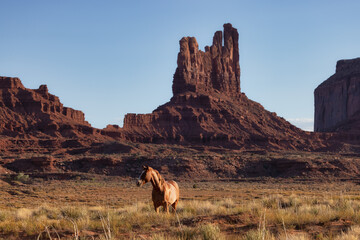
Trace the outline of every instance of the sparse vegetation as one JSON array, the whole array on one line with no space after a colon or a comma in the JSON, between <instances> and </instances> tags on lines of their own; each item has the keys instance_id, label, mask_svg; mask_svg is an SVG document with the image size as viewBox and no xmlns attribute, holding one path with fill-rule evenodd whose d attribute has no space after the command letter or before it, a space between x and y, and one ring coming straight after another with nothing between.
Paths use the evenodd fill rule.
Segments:
<instances>
[{"instance_id":1,"label":"sparse vegetation","mask_svg":"<svg viewBox=\"0 0 360 240\"><path fill-rule=\"evenodd\" d=\"M19 173L15 175L12 178L13 181L17 181L23 183L25 183L29 181L29 175L27 175L23 173Z\"/></svg>"},{"instance_id":2,"label":"sparse vegetation","mask_svg":"<svg viewBox=\"0 0 360 240\"><path fill-rule=\"evenodd\" d=\"M303 185L291 184L227 183L199 182L196 189L193 188L194 183L182 183L182 198L178 206L177 214L155 214L150 199L150 188L135 189L132 182L124 183L113 181L74 180L65 182L49 181L45 186L42 180L37 183L45 188L41 188L35 184L16 185L2 188L5 192L0 203L0 236L9 236L20 239L54 239L58 238L65 239L169 239L236 239L245 240L265 239L300 240L321 239L325 240L360 239L360 196L357 185L348 183L330 186L326 184ZM7 194L9 190L17 191L19 195ZM337 190L340 194L334 194Z\"/></svg>"},{"instance_id":3,"label":"sparse vegetation","mask_svg":"<svg viewBox=\"0 0 360 240\"><path fill-rule=\"evenodd\" d=\"M346 231L339 235L340 236L335 237L335 240L356 240L360 239L360 226L358 225L354 226L353 226Z\"/></svg>"},{"instance_id":4,"label":"sparse vegetation","mask_svg":"<svg viewBox=\"0 0 360 240\"><path fill-rule=\"evenodd\" d=\"M18 181L24 182L28 181L29 177L30 176L23 173L20 173L16 175L14 179Z\"/></svg>"}]
</instances>

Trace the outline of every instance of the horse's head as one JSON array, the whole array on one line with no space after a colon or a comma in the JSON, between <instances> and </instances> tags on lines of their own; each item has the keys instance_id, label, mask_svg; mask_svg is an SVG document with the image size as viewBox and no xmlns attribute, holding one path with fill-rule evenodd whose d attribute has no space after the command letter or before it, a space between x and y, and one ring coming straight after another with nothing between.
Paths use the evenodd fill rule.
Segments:
<instances>
[{"instance_id":1,"label":"horse's head","mask_svg":"<svg viewBox=\"0 0 360 240\"><path fill-rule=\"evenodd\" d=\"M151 180L152 176L151 172L152 168L148 166L143 166L143 170L139 177L139 179L137 181L137 186L140 187L145 184Z\"/></svg>"}]
</instances>

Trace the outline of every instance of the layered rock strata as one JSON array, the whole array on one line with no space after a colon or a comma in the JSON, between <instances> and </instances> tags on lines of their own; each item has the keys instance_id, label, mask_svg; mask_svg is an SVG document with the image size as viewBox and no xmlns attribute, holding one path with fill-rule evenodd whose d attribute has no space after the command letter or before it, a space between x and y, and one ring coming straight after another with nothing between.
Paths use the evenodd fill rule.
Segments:
<instances>
[{"instance_id":1,"label":"layered rock strata","mask_svg":"<svg viewBox=\"0 0 360 240\"><path fill-rule=\"evenodd\" d=\"M337 62L335 74L319 85L314 91L315 105L315 113L314 130L318 132L330 132L341 131L352 132L356 131L360 132L360 58L348 60L341 60Z\"/></svg>"},{"instance_id":2,"label":"layered rock strata","mask_svg":"<svg viewBox=\"0 0 360 240\"><path fill-rule=\"evenodd\" d=\"M315 148L309 134L295 127L275 114L265 110L261 105L248 99L240 90L240 75L238 37L238 31L229 24L225 24L223 33L219 31L214 34L212 47L206 47L204 52L198 49L198 43L194 37L185 37L180 40L180 49L177 62L178 66L174 75L173 84L173 96L169 102L159 107L150 114L126 114L124 121L124 126L122 130L126 139L133 141L159 143L192 143L227 146L259 148L290 149L310 149Z\"/></svg>"},{"instance_id":3,"label":"layered rock strata","mask_svg":"<svg viewBox=\"0 0 360 240\"><path fill-rule=\"evenodd\" d=\"M46 85L42 85L37 89L32 90L24 87L19 78L0 77L0 133L4 135L13 136L23 136L30 133L33 135L66 136L75 136L79 131L84 133L93 131L89 123L85 121L83 112L63 106L58 97L49 93Z\"/></svg>"}]
</instances>

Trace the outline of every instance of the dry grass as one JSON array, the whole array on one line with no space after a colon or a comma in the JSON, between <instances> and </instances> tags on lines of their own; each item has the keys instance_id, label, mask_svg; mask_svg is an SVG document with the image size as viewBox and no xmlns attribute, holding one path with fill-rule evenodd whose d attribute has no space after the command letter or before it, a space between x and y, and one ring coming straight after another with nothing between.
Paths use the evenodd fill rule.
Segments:
<instances>
[{"instance_id":1,"label":"dry grass","mask_svg":"<svg viewBox=\"0 0 360 240\"><path fill-rule=\"evenodd\" d=\"M360 235L360 227L356 226L360 224L360 203L356 200L335 197L321 200L315 198L292 195L288 197L280 195L273 195L246 204L229 199L211 201L191 200L184 200L179 205L177 215L164 213L156 214L149 202L138 202L132 205L118 208L75 206L52 207L44 205L31 209L25 208L2 210L0 214L0 231L1 235L15 236L21 233L22 237L41 236L45 239L47 235L55 237L58 233L63 239L73 239L77 236L99 239L114 239L129 238L143 235L150 239L231 239L235 238L247 240L264 239L268 240L277 239L297 240L304 239L357 239ZM306 227L318 225L324 225L341 220L350 222L353 227L337 234L336 238L326 238L326 232L321 235L307 235ZM232 224L244 231L240 234L233 234L225 227ZM227 220L227 216L236 216L231 220Z\"/></svg>"},{"instance_id":2,"label":"dry grass","mask_svg":"<svg viewBox=\"0 0 360 240\"><path fill-rule=\"evenodd\" d=\"M340 235L335 238L335 240L356 240L360 239L360 226L358 225L356 226L352 226L348 231L344 232Z\"/></svg>"},{"instance_id":3,"label":"dry grass","mask_svg":"<svg viewBox=\"0 0 360 240\"><path fill-rule=\"evenodd\" d=\"M305 186L301 184L238 183L234 182L221 183L207 182L196 183L197 189L193 188L194 183L181 183L182 198L178 206L177 214L155 214L150 198L151 187L147 185L144 189L134 188L132 181L127 184L110 181L98 182L78 181L64 182L60 186L58 181L49 181L41 188L35 184L20 184L2 188L5 197L0 201L0 239L39 239L112 239L249 239L271 240L276 239L290 240L313 239L323 240L338 239L359 239L360 225L360 192L357 185L348 183L334 184L329 188L329 184ZM16 192L20 195L9 194L10 190ZM42 193L46 196L39 197Z\"/></svg>"}]
</instances>

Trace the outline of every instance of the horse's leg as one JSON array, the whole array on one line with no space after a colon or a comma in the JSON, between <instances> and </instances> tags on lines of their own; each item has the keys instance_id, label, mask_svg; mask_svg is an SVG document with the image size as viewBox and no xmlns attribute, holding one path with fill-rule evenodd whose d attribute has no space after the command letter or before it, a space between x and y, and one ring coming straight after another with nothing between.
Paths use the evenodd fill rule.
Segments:
<instances>
[{"instance_id":1,"label":"horse's leg","mask_svg":"<svg viewBox=\"0 0 360 240\"><path fill-rule=\"evenodd\" d=\"M173 209L172 212L175 213L176 211L177 206L178 202L178 200L177 200L171 205Z\"/></svg>"},{"instance_id":2,"label":"horse's leg","mask_svg":"<svg viewBox=\"0 0 360 240\"><path fill-rule=\"evenodd\" d=\"M164 212L169 213L169 204L166 202L165 201L164 208Z\"/></svg>"},{"instance_id":3,"label":"horse's leg","mask_svg":"<svg viewBox=\"0 0 360 240\"><path fill-rule=\"evenodd\" d=\"M159 209L160 205L156 204L158 203L153 202L155 211L157 212L155 213L159 213Z\"/></svg>"},{"instance_id":4,"label":"horse's leg","mask_svg":"<svg viewBox=\"0 0 360 240\"><path fill-rule=\"evenodd\" d=\"M160 206L156 206L155 209L156 213L159 213L159 210Z\"/></svg>"}]
</instances>

